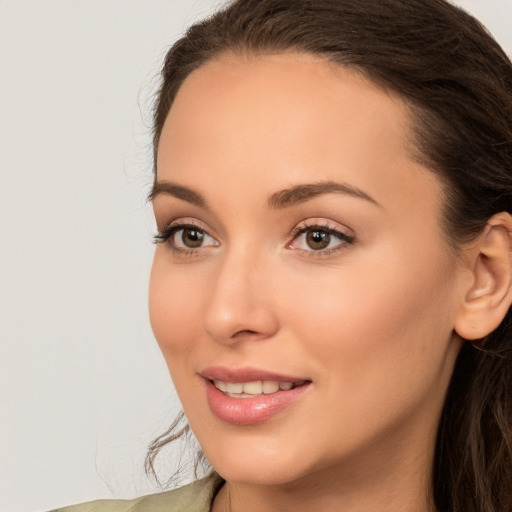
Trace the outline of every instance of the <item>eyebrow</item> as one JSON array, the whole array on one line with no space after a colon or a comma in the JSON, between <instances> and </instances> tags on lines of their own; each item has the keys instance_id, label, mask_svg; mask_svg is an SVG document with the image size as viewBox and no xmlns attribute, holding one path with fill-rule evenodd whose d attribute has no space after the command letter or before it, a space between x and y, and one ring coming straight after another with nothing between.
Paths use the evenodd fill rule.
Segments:
<instances>
[{"instance_id":1,"label":"eyebrow","mask_svg":"<svg viewBox=\"0 0 512 512\"><path fill-rule=\"evenodd\" d=\"M155 181L148 197L148 201L153 201L158 195L168 195L195 205L202 208L208 209L207 203L201 195L190 188L166 181Z\"/></svg>"},{"instance_id":2,"label":"eyebrow","mask_svg":"<svg viewBox=\"0 0 512 512\"><path fill-rule=\"evenodd\" d=\"M275 209L281 209L290 207L307 201L321 195L333 193L343 194L365 200L377 206L381 206L378 202L362 190L347 184L330 181L308 184L301 184L275 193L270 196L268 203L270 208Z\"/></svg>"},{"instance_id":3,"label":"eyebrow","mask_svg":"<svg viewBox=\"0 0 512 512\"><path fill-rule=\"evenodd\" d=\"M314 183L297 185L277 192L271 195L268 201L268 205L270 209L282 209L297 205L324 194L336 193L350 196L365 200L377 206L381 206L378 202L362 190L347 184L329 181ZM180 185L167 181L156 181L147 199L151 201L160 195L168 195L187 202L202 208L209 209L206 201L199 193L185 186Z\"/></svg>"}]
</instances>

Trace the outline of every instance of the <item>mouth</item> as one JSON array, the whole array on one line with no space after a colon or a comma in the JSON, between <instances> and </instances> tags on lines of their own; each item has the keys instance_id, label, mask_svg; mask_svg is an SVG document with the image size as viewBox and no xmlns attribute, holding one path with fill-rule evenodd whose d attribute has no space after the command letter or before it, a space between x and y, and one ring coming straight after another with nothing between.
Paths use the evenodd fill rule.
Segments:
<instances>
[{"instance_id":1,"label":"mouth","mask_svg":"<svg viewBox=\"0 0 512 512\"><path fill-rule=\"evenodd\" d=\"M205 384L207 401L213 415L224 422L239 425L248 425L263 422L273 417L299 400L312 385L312 380L287 376L251 368L235 369L216 367L207 369L201 372Z\"/></svg>"},{"instance_id":2,"label":"mouth","mask_svg":"<svg viewBox=\"0 0 512 512\"><path fill-rule=\"evenodd\" d=\"M298 387L305 385L307 381L303 380L295 382L290 381L260 380L245 382L228 382L221 380L215 379L210 381L216 388L227 396L233 398L252 398L264 395L271 395L280 391L289 391Z\"/></svg>"}]
</instances>

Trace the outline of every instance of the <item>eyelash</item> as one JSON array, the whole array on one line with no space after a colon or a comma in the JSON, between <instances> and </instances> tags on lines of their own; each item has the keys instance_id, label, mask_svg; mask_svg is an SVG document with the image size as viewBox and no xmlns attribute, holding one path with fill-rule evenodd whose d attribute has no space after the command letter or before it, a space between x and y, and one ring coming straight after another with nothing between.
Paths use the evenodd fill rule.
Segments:
<instances>
[{"instance_id":1,"label":"eyelash","mask_svg":"<svg viewBox=\"0 0 512 512\"><path fill-rule=\"evenodd\" d=\"M332 226L326 223L313 222L312 224L304 223L294 228L290 234L292 238L291 242L287 244L287 248L297 250L307 257L316 258L327 257L339 251L347 248L346 245L352 245L356 242L355 237ZM291 245L301 236L312 231L317 231L331 235L338 239L341 243L331 248L317 250L309 249L294 249Z\"/></svg>"},{"instance_id":2,"label":"eyelash","mask_svg":"<svg viewBox=\"0 0 512 512\"><path fill-rule=\"evenodd\" d=\"M166 243L172 251L173 254L185 256L195 256L200 252L196 249L177 247L172 243L172 239L176 233L182 230L189 229L195 230L213 238L203 228L192 222L182 222L178 221L172 223L165 227L163 231L160 231L153 236L153 241L155 244Z\"/></svg>"},{"instance_id":3,"label":"eyelash","mask_svg":"<svg viewBox=\"0 0 512 512\"><path fill-rule=\"evenodd\" d=\"M308 257L325 257L344 249L348 245L352 245L355 241L355 237L346 233L327 224L321 224L317 222L311 224L303 223L292 230L289 236L292 238L290 242L286 244L287 248L299 251ZM207 231L196 224L191 222L181 222L177 221L170 224L153 236L153 242L157 244L166 242L174 254L185 256L194 256L199 254L199 249L204 249L207 247L199 247L195 249L178 247L172 243L172 239L175 234L181 230L190 229L196 230L214 239ZM341 243L331 248L316 250L301 249L290 247L294 242L298 240L300 236L312 231L316 231L329 234L338 239Z\"/></svg>"}]
</instances>

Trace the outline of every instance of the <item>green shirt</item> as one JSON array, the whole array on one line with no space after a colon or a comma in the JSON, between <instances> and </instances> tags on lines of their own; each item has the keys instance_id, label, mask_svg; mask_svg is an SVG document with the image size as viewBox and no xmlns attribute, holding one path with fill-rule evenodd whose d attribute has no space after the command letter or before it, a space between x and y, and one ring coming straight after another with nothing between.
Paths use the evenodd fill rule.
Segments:
<instances>
[{"instance_id":1,"label":"green shirt","mask_svg":"<svg viewBox=\"0 0 512 512\"><path fill-rule=\"evenodd\" d=\"M100 500L73 506L56 509L51 512L209 512L216 493L224 481L217 474L213 474L203 479L177 489L170 491L146 496L132 500Z\"/></svg>"}]
</instances>

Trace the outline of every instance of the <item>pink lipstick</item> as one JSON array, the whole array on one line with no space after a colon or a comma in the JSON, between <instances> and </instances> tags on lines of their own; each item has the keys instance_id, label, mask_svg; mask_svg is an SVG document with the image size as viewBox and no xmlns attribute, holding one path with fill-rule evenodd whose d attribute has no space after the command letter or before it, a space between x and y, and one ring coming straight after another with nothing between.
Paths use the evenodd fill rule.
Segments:
<instances>
[{"instance_id":1,"label":"pink lipstick","mask_svg":"<svg viewBox=\"0 0 512 512\"><path fill-rule=\"evenodd\" d=\"M274 416L298 400L309 388L311 383L310 379L289 376L248 367L239 369L232 369L224 367L210 367L202 371L201 375L204 379L208 404L213 414L221 420L229 423L241 425L248 425L265 421Z\"/></svg>"}]
</instances>

